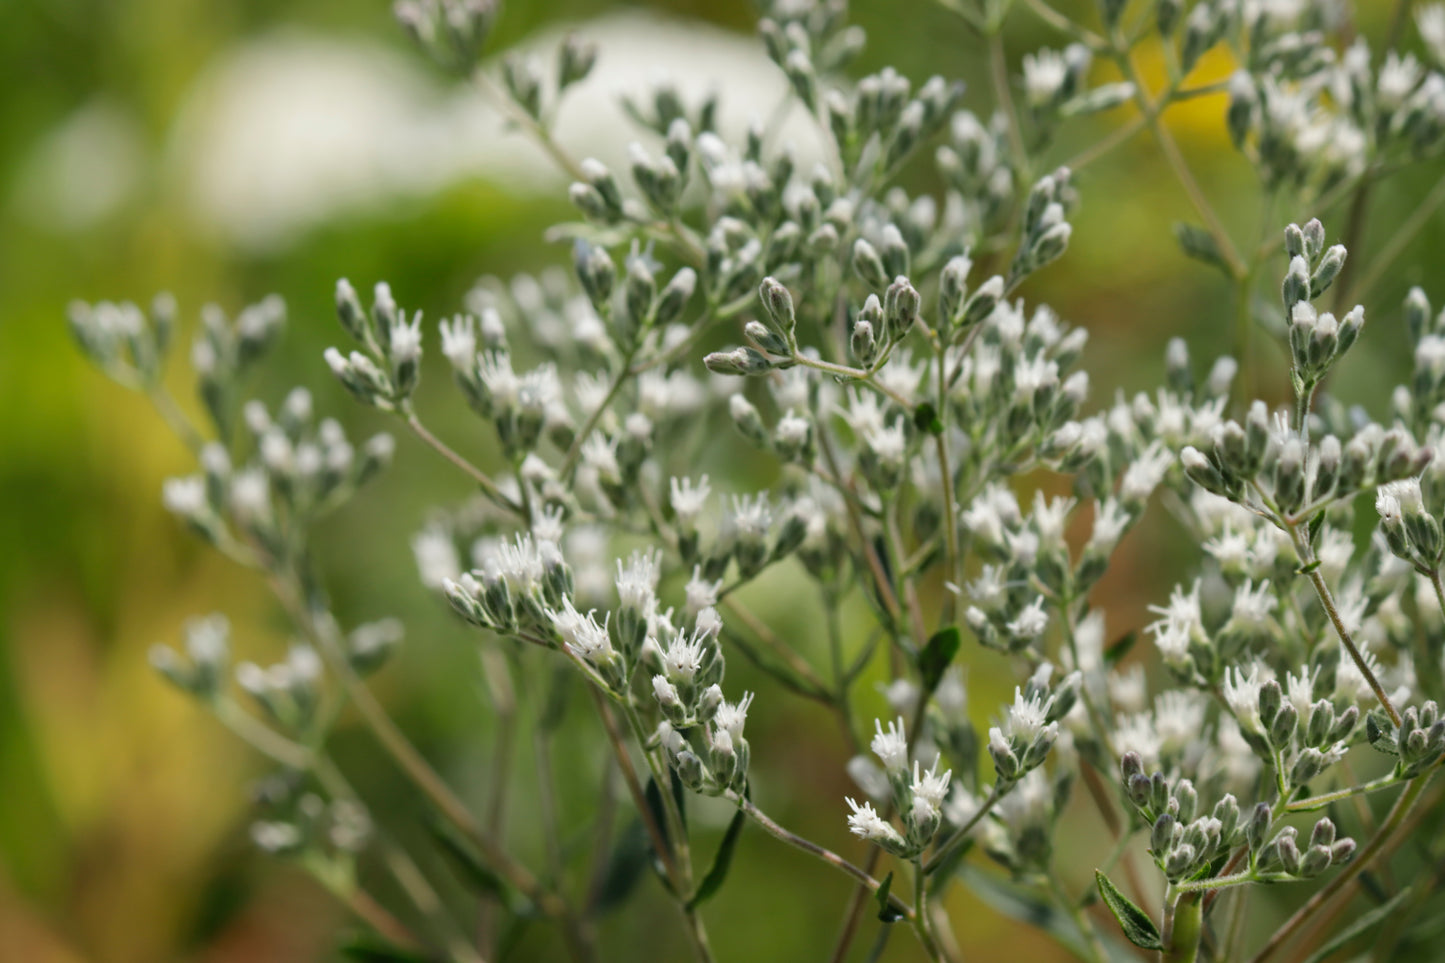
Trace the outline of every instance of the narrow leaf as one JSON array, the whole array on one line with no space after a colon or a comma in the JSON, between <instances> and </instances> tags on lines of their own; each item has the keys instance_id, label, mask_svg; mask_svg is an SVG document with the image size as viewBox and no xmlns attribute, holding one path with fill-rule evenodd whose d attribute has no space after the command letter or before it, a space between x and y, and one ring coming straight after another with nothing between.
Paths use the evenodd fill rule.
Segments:
<instances>
[{"instance_id":1,"label":"narrow leaf","mask_svg":"<svg viewBox=\"0 0 1445 963\"><path fill-rule=\"evenodd\" d=\"M934 634L928 641L917 657L923 692L930 693L936 689L944 673L959 650L961 643L961 633L958 626L950 625Z\"/></svg>"},{"instance_id":2,"label":"narrow leaf","mask_svg":"<svg viewBox=\"0 0 1445 963\"><path fill-rule=\"evenodd\" d=\"M904 914L889 901L889 895L894 874L890 871L884 878L875 895L879 907L878 918L883 923L894 923L904 918Z\"/></svg>"},{"instance_id":3,"label":"narrow leaf","mask_svg":"<svg viewBox=\"0 0 1445 963\"><path fill-rule=\"evenodd\" d=\"M1138 640L1139 635L1138 631L1130 631L1108 647L1103 656L1106 665L1111 666L1118 664L1132 649Z\"/></svg>"},{"instance_id":4,"label":"narrow leaf","mask_svg":"<svg viewBox=\"0 0 1445 963\"><path fill-rule=\"evenodd\" d=\"M1307 958L1305 963L1323 963L1329 956L1391 914L1412 891L1407 887L1398 893L1387 902L1362 915L1334 936Z\"/></svg>"},{"instance_id":5,"label":"narrow leaf","mask_svg":"<svg viewBox=\"0 0 1445 963\"><path fill-rule=\"evenodd\" d=\"M743 809L739 808L730 822L720 844L710 868L687 905L690 910L713 896L720 888L728 873L737 843L741 836L746 819Z\"/></svg>"},{"instance_id":6,"label":"narrow leaf","mask_svg":"<svg viewBox=\"0 0 1445 963\"><path fill-rule=\"evenodd\" d=\"M652 852L648 834L640 819L634 819L623 829L610 855L607 867L593 894L588 910L591 915L602 915L621 905L632 891L648 866Z\"/></svg>"},{"instance_id":7,"label":"narrow leaf","mask_svg":"<svg viewBox=\"0 0 1445 963\"><path fill-rule=\"evenodd\" d=\"M1177 222L1174 226L1175 236L1184 254L1188 257L1219 269L1227 274L1231 273L1229 264L1221 252L1213 237L1207 230L1191 224Z\"/></svg>"},{"instance_id":8,"label":"narrow leaf","mask_svg":"<svg viewBox=\"0 0 1445 963\"><path fill-rule=\"evenodd\" d=\"M1160 933L1152 918L1120 892L1102 871L1096 870L1096 880L1101 897L1119 923L1126 938L1135 945L1148 950L1163 950L1163 945Z\"/></svg>"},{"instance_id":9,"label":"narrow leaf","mask_svg":"<svg viewBox=\"0 0 1445 963\"><path fill-rule=\"evenodd\" d=\"M429 963L429 958L423 955L397 948L379 938L370 936L361 936L350 940L339 948L341 957L359 963Z\"/></svg>"},{"instance_id":10,"label":"narrow leaf","mask_svg":"<svg viewBox=\"0 0 1445 963\"><path fill-rule=\"evenodd\" d=\"M462 883L474 894L493 898L505 905L511 906L514 901L514 895L500 877L485 864L469 842L449 823L438 818L427 820L426 826L437 846L456 872Z\"/></svg>"}]
</instances>

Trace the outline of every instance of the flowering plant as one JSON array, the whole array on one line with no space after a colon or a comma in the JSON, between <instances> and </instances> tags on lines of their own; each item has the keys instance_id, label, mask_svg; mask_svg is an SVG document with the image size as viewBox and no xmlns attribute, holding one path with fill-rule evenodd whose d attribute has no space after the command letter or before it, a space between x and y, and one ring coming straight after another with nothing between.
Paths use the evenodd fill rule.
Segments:
<instances>
[{"instance_id":1,"label":"flowering plant","mask_svg":"<svg viewBox=\"0 0 1445 963\"><path fill-rule=\"evenodd\" d=\"M285 308L273 297L235 316L204 310L189 353L205 417L193 422L161 382L178 315L174 303L74 305L69 320L82 349L113 379L148 394L197 456L198 472L166 483L164 504L217 550L267 578L303 640L274 665L230 664L227 621L215 615L187 626L184 653L158 647L154 666L279 767L261 793L254 843L304 866L352 907L373 938L359 953L475 961L503 956L525 920L544 918L575 959L598 959L596 924L650 872L672 900L699 959L713 958L703 916L750 824L856 882L832 958L844 959L865 915L910 927L928 959L961 958L950 890L966 885L1090 961L1132 957L1135 947L1170 960L1270 958L1334 913L1436 805L1428 783L1445 753L1441 512L1445 512L1445 320L1415 288L1404 305L1415 370L1382 424L1330 397L1327 384L1364 327L1362 298L1398 251L1383 250L1361 280L1319 219L1275 230L1273 205L1327 211L1353 197L1352 237L1371 183L1445 152L1445 76L1408 55L1341 41L1341 5L1239 0L1101 0L1085 24L1037 0L1020 0L1068 43L1023 56L1019 101L1002 50L1009 0L948 0L962 27L986 40L995 74L989 115L970 110L962 85L936 77L916 87L895 70L845 79L864 38L840 2L765 2L759 32L802 114L825 148L810 168L779 138L786 124L719 131L716 99L689 104L666 82L627 104L644 141L633 148L629 188L603 163L569 155L551 133L557 102L587 77L598 52L568 37L550 75L528 58L504 58L498 79L479 62L498 11L492 0L407 0L397 18L439 66L478 81L570 176L579 222L557 225L573 270L478 283L463 312L429 329L381 282L366 299L345 279L335 287L342 346L325 351L328 369L363 404L386 414L457 468L476 495L437 514L412 542L422 582L472 630L500 714L515 684L549 688L533 741L541 771L578 679L595 715L595 747L624 785L636 822L613 839L610 818L564 827L545 788L539 806L546 865L535 868L413 746L365 683L404 637L395 619L347 627L334 614L307 534L395 457L387 434L357 445L298 388L275 407L242 399L244 374L277 343ZM1091 409L1082 358L1088 333L1027 297L1028 281L1067 252L1078 169L1147 128L1201 219L1177 231L1184 253L1223 273L1238 290L1242 361L1256 337L1276 341L1287 358L1292 403L1278 410L1251 395L1259 372L1223 357L1199 378L1183 341L1170 343L1165 386ZM869 844L855 860L784 828L752 796L778 794L781 775L754 768L746 726L752 705L793 694L824 708L854 751L836 824ZM1134 636L1111 642L1091 592L1152 499L1164 503L1203 551L1147 631L1157 656L1126 662ZM1266 203L1264 240L1250 249L1224 230L1160 115L1174 103L1225 91L1228 135L1254 168ZM425 858L378 823L328 751L328 738L349 705L420 794L432 829ZM461 399L496 437L496 465L471 462L430 430L414 400L433 329ZM750 610L738 590L787 570L821 599L826 668ZM776 485L719 499L694 466L719 417L779 469ZM1094 807L1115 844L1082 893L1059 870L1060 828L1077 807ZM982 648L1015 669L1019 684L982 735L970 718L963 666ZM1076 117L1131 105L1136 117L1068 165L1055 166L1055 135ZM1239 891L1276 882L1313 889L1306 902L1255 942ZM1429 898L1426 886L1402 889L1338 928L1323 955ZM1222 85L1190 81L1202 55L1223 44L1240 66ZM1419 10L1418 29L1437 68L1445 61L1445 6ZM687 818L720 799L730 821L710 853ZM386 906L365 888L357 866L375 861L410 905ZM860 717L860 679L883 672L890 719ZM480 940L463 927L452 890L465 886L489 906ZM941 192L910 197L894 180L931 159ZM1167 82L1151 90L1134 58L1145 42L1164 50ZM747 660L769 688L742 692L724 670ZM1093 61L1112 62L1121 79L1092 83ZM429 873L434 851L453 862L454 875ZM1377 815L1367 797L1389 791L1395 802ZM744 345L705 353L721 331ZM586 872L570 848L600 854Z\"/></svg>"}]
</instances>

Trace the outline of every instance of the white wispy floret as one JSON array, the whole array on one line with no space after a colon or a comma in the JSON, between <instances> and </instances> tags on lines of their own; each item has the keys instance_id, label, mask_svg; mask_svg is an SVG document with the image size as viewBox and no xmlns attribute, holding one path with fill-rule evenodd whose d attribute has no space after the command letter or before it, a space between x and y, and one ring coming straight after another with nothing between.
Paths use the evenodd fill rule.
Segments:
<instances>
[{"instance_id":1,"label":"white wispy floret","mask_svg":"<svg viewBox=\"0 0 1445 963\"><path fill-rule=\"evenodd\" d=\"M1269 580L1265 579L1256 587L1249 579L1237 589L1233 600L1230 621L1235 627L1252 632L1257 632L1269 627L1273 612L1277 605L1277 599L1271 590Z\"/></svg>"},{"instance_id":2,"label":"white wispy floret","mask_svg":"<svg viewBox=\"0 0 1445 963\"><path fill-rule=\"evenodd\" d=\"M1240 666L1231 667L1226 671L1223 687L1223 695L1240 727L1256 733L1263 733L1263 728L1259 707L1259 696L1261 688L1272 676L1268 668L1256 662L1250 665L1247 672Z\"/></svg>"},{"instance_id":3,"label":"white wispy floret","mask_svg":"<svg viewBox=\"0 0 1445 963\"><path fill-rule=\"evenodd\" d=\"M673 638L663 653L663 667L669 679L691 682L700 670L707 652L706 633L696 632L690 635L680 630Z\"/></svg>"},{"instance_id":4,"label":"white wispy floret","mask_svg":"<svg viewBox=\"0 0 1445 963\"><path fill-rule=\"evenodd\" d=\"M613 653L607 624L610 619L610 612L605 616L603 623L597 624L594 611L582 614L573 605L571 599L564 599L561 611L552 610L547 613L555 628L569 650L578 656L594 664L610 659Z\"/></svg>"},{"instance_id":5,"label":"white wispy floret","mask_svg":"<svg viewBox=\"0 0 1445 963\"><path fill-rule=\"evenodd\" d=\"M1032 601L1021 610L1016 618L1010 621L1007 626L1009 633L1019 640L1034 640L1040 637L1048 626L1048 616L1041 596Z\"/></svg>"},{"instance_id":6,"label":"white wispy floret","mask_svg":"<svg viewBox=\"0 0 1445 963\"><path fill-rule=\"evenodd\" d=\"M875 735L871 742L871 749L879 757L888 773L895 774L905 770L908 760L908 749L903 720L901 716L894 722L890 722L886 732L880 720L875 720Z\"/></svg>"},{"instance_id":7,"label":"white wispy floret","mask_svg":"<svg viewBox=\"0 0 1445 963\"><path fill-rule=\"evenodd\" d=\"M1197 742L1203 729L1208 705L1201 693L1196 690L1179 689L1163 692L1156 699L1154 705L1154 727L1161 744L1161 752L1167 755L1180 753Z\"/></svg>"},{"instance_id":8,"label":"white wispy floret","mask_svg":"<svg viewBox=\"0 0 1445 963\"><path fill-rule=\"evenodd\" d=\"M1134 663L1128 666L1117 669L1108 675L1108 690L1112 704L1121 712L1137 712L1145 705L1147 690L1147 681L1143 664Z\"/></svg>"},{"instance_id":9,"label":"white wispy floret","mask_svg":"<svg viewBox=\"0 0 1445 963\"><path fill-rule=\"evenodd\" d=\"M1173 454L1158 442L1153 442L1131 461L1123 476L1120 485L1120 497L1126 501L1143 501L1147 499L1162 480L1173 463Z\"/></svg>"},{"instance_id":10,"label":"white wispy floret","mask_svg":"<svg viewBox=\"0 0 1445 963\"><path fill-rule=\"evenodd\" d=\"M722 580L710 581L702 577L700 566L695 566L691 578L685 587L685 607L688 615L694 617L703 609L715 606L718 600L718 593L722 585Z\"/></svg>"},{"instance_id":11,"label":"white wispy floret","mask_svg":"<svg viewBox=\"0 0 1445 963\"><path fill-rule=\"evenodd\" d=\"M439 325L443 354L454 369L460 373L469 374L474 370L477 362L477 345L474 319L470 316L457 316L449 321L443 319Z\"/></svg>"},{"instance_id":12,"label":"white wispy floret","mask_svg":"<svg viewBox=\"0 0 1445 963\"><path fill-rule=\"evenodd\" d=\"M850 797L845 797L846 802L852 811L848 818L848 826L851 832L867 841L899 845L903 842L899 833L884 819L874 809L871 803L867 802L860 804Z\"/></svg>"},{"instance_id":13,"label":"white wispy floret","mask_svg":"<svg viewBox=\"0 0 1445 963\"><path fill-rule=\"evenodd\" d=\"M1042 49L1033 54L1025 54L1023 60L1024 86L1028 102L1035 107L1041 106L1052 100L1067 79L1067 66L1063 57L1059 52L1047 49Z\"/></svg>"},{"instance_id":14,"label":"white wispy floret","mask_svg":"<svg viewBox=\"0 0 1445 963\"><path fill-rule=\"evenodd\" d=\"M739 701L732 703L724 701L718 706L712 721L714 726L730 734L734 742L741 741L748 710L753 700L753 693L747 692Z\"/></svg>"},{"instance_id":15,"label":"white wispy floret","mask_svg":"<svg viewBox=\"0 0 1445 963\"><path fill-rule=\"evenodd\" d=\"M1196 581L1187 595L1179 585L1173 591L1167 607L1150 606L1150 611L1164 616L1146 628L1155 636L1156 645L1166 663L1177 666L1186 663L1191 642L1205 636L1199 596L1200 584Z\"/></svg>"},{"instance_id":16,"label":"white wispy floret","mask_svg":"<svg viewBox=\"0 0 1445 963\"><path fill-rule=\"evenodd\" d=\"M670 500L674 513L680 524L686 527L692 527L704 508L711 491L707 474L702 476L695 482L689 478L673 477L670 481Z\"/></svg>"},{"instance_id":17,"label":"white wispy floret","mask_svg":"<svg viewBox=\"0 0 1445 963\"><path fill-rule=\"evenodd\" d=\"M648 552L637 550L631 554L625 566L622 560L617 561L616 587L621 606L633 608L645 615L651 611L656 604L655 592L661 573L661 551Z\"/></svg>"},{"instance_id":18,"label":"white wispy floret","mask_svg":"<svg viewBox=\"0 0 1445 963\"><path fill-rule=\"evenodd\" d=\"M998 482L986 486L960 514L960 521L964 528L975 536L993 545L1003 544L1006 531L1017 525L1021 519L1020 508L1016 497L1010 489Z\"/></svg>"}]
</instances>

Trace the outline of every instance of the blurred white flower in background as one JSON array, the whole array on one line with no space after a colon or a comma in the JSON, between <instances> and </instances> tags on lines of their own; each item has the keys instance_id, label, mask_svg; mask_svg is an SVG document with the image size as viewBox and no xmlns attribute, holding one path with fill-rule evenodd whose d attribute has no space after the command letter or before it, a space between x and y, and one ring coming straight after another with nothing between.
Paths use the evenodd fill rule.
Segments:
<instances>
[{"instance_id":1,"label":"blurred white flower in background","mask_svg":"<svg viewBox=\"0 0 1445 963\"><path fill-rule=\"evenodd\" d=\"M178 200L202 232L251 250L281 249L308 230L338 217L384 214L400 202L425 197L459 181L479 177L524 192L551 197L564 176L525 134L504 129L501 112L473 86L448 87L421 57L402 47L287 31L253 39L223 54L197 77L172 125L161 160L161 197ZM786 92L788 82L750 37L698 23L618 15L539 35L515 52L549 61L561 38L572 29L607 51L587 81L569 91L557 118L557 138L575 156L596 156L626 180L628 144L652 136L627 119L619 103L623 93L641 97L659 76L669 78L691 110L713 89L723 90L718 122L725 133L738 133L753 119L767 120ZM92 106L77 112L41 143L32 159L33 176L21 184L22 199L33 220L64 229L82 229L120 208L140 187L146 161L138 127L117 108ZM786 126L801 165L823 157L818 129L801 111Z\"/></svg>"}]
</instances>

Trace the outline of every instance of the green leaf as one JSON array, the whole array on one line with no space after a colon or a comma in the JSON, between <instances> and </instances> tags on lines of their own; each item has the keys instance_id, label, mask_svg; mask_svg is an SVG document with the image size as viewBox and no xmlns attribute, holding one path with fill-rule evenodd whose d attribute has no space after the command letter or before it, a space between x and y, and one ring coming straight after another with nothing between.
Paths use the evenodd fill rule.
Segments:
<instances>
[{"instance_id":1,"label":"green leaf","mask_svg":"<svg viewBox=\"0 0 1445 963\"><path fill-rule=\"evenodd\" d=\"M1320 568L1322 564L1322 560L1316 559L1305 565L1300 567L1296 570L1296 574L1307 575L1312 573Z\"/></svg>"},{"instance_id":2,"label":"green leaf","mask_svg":"<svg viewBox=\"0 0 1445 963\"><path fill-rule=\"evenodd\" d=\"M1364 933L1376 924L1390 915L1412 891L1407 887L1383 904L1360 916L1334 936L1307 958L1305 963L1321 963L1346 944Z\"/></svg>"},{"instance_id":3,"label":"green leaf","mask_svg":"<svg viewBox=\"0 0 1445 963\"><path fill-rule=\"evenodd\" d=\"M904 913L890 902L889 895L894 874L890 871L884 878L875 894L875 897L879 907L878 918L881 922L891 924L905 918Z\"/></svg>"},{"instance_id":4,"label":"green leaf","mask_svg":"<svg viewBox=\"0 0 1445 963\"><path fill-rule=\"evenodd\" d=\"M744 810L739 808L731 820L716 853L710 868L686 906L691 910L713 896L720 888L728 873L734 852L746 821Z\"/></svg>"},{"instance_id":5,"label":"green leaf","mask_svg":"<svg viewBox=\"0 0 1445 963\"><path fill-rule=\"evenodd\" d=\"M438 818L427 820L426 826L438 847L456 872L460 880L472 893L494 899L514 912L521 914L530 912L532 908L495 873L487 866L468 840L450 823Z\"/></svg>"},{"instance_id":6,"label":"green leaf","mask_svg":"<svg viewBox=\"0 0 1445 963\"><path fill-rule=\"evenodd\" d=\"M1318 542L1318 537L1323 527L1325 519L1325 512L1321 510L1316 512L1311 518L1308 524L1307 531L1307 538L1309 546L1315 546Z\"/></svg>"},{"instance_id":7,"label":"green leaf","mask_svg":"<svg viewBox=\"0 0 1445 963\"><path fill-rule=\"evenodd\" d=\"M913 415L914 426L920 431L933 435L941 435L945 427L934 405L926 401L919 404L915 409Z\"/></svg>"},{"instance_id":8,"label":"green leaf","mask_svg":"<svg viewBox=\"0 0 1445 963\"><path fill-rule=\"evenodd\" d=\"M1232 275L1230 266L1217 245L1213 236L1206 230L1197 226L1181 222L1174 225L1175 236L1184 254L1188 257L1217 268L1227 274Z\"/></svg>"},{"instance_id":9,"label":"green leaf","mask_svg":"<svg viewBox=\"0 0 1445 963\"><path fill-rule=\"evenodd\" d=\"M652 858L652 848L648 834L640 818L632 820L621 833L608 860L607 867L591 896L588 911L590 915L602 915L623 904L642 876Z\"/></svg>"},{"instance_id":10,"label":"green leaf","mask_svg":"<svg viewBox=\"0 0 1445 963\"><path fill-rule=\"evenodd\" d=\"M1139 639L1139 632L1135 630L1127 633L1107 648L1103 656L1106 666L1113 666L1119 663L1132 649Z\"/></svg>"},{"instance_id":11,"label":"green leaf","mask_svg":"<svg viewBox=\"0 0 1445 963\"><path fill-rule=\"evenodd\" d=\"M1160 932L1151 917L1124 896L1102 871L1096 870L1096 880L1101 897L1119 923L1126 938L1135 945L1148 950L1163 950Z\"/></svg>"},{"instance_id":12,"label":"green leaf","mask_svg":"<svg viewBox=\"0 0 1445 963\"><path fill-rule=\"evenodd\" d=\"M931 637L919 654L917 660L923 691L929 694L936 689L944 673L959 650L961 643L961 633L958 625L950 625L940 630Z\"/></svg>"}]
</instances>

